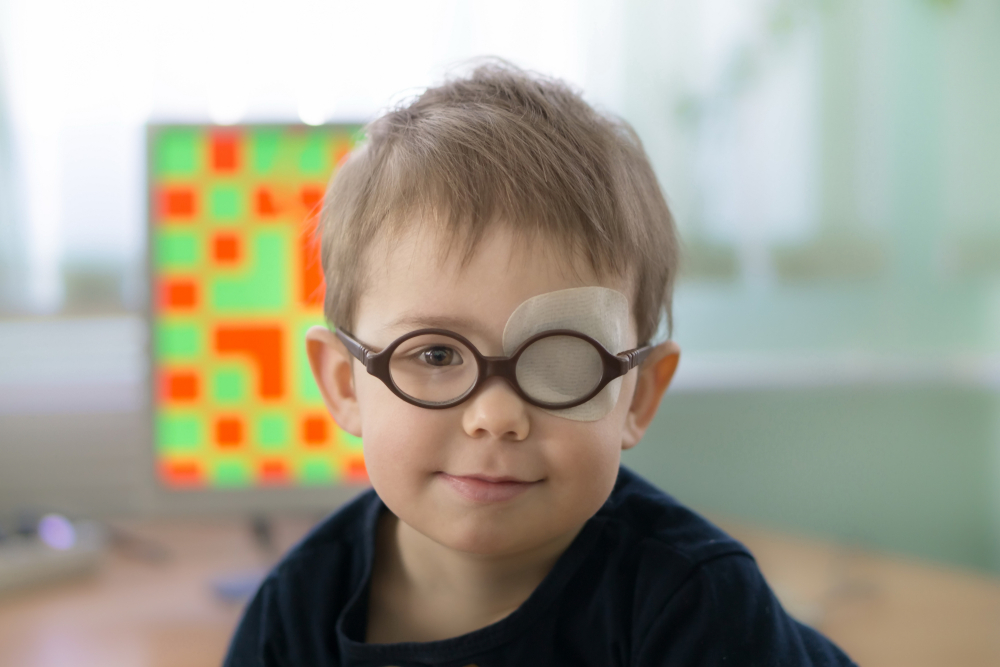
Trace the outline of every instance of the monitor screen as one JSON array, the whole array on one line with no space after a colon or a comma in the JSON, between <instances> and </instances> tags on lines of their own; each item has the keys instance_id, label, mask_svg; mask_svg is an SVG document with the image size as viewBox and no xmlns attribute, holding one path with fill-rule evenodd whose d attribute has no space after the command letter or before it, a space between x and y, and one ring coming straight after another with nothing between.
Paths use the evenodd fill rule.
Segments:
<instances>
[{"instance_id":1,"label":"monitor screen","mask_svg":"<svg viewBox=\"0 0 1000 667\"><path fill-rule=\"evenodd\" d=\"M150 227L152 432L156 475L162 488L174 490L320 487L367 481L360 440L338 428L325 409L305 355L304 336L308 327L323 323L324 285L316 227L323 195L330 176L361 136L361 125L282 125L209 126L205 125L153 125L148 133Z\"/></svg>"}]
</instances>

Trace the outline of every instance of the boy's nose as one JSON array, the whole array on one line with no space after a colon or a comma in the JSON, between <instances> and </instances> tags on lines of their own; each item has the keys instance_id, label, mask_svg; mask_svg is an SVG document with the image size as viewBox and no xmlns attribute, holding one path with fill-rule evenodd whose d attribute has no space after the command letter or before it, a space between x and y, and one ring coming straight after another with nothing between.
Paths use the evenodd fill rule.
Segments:
<instances>
[{"instance_id":1,"label":"boy's nose","mask_svg":"<svg viewBox=\"0 0 1000 667\"><path fill-rule=\"evenodd\" d=\"M463 428L468 435L475 438L490 437L500 440L520 441L526 438L530 429L526 403L518 396L508 382L501 378L493 377L483 383L463 407Z\"/></svg>"}]
</instances>

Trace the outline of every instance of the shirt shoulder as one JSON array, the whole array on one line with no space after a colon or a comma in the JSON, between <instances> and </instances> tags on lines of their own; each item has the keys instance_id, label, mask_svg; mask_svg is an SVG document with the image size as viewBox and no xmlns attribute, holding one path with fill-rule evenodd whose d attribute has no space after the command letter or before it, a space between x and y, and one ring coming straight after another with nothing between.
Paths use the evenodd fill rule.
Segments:
<instances>
[{"instance_id":1,"label":"shirt shoulder","mask_svg":"<svg viewBox=\"0 0 1000 667\"><path fill-rule=\"evenodd\" d=\"M750 557L750 552L743 545L706 519L622 465L614 490L608 500L594 518L605 523L605 530L615 530L621 533L620 537L645 550L669 552L673 558L695 565L724 555L739 554Z\"/></svg>"},{"instance_id":2,"label":"shirt shoulder","mask_svg":"<svg viewBox=\"0 0 1000 667\"><path fill-rule=\"evenodd\" d=\"M689 665L729 665L751 667L856 667L855 663L836 645L817 631L800 623L784 610L751 559L734 554L718 558L700 565L669 600L645 624L647 629L638 640L633 664L640 667L682 664Z\"/></svg>"},{"instance_id":3,"label":"shirt shoulder","mask_svg":"<svg viewBox=\"0 0 1000 667\"><path fill-rule=\"evenodd\" d=\"M614 572L620 586L631 590L628 608L623 610L630 619L628 634L633 651L631 664L642 666L674 664L791 665L853 665L846 655L825 637L789 616L771 591L748 548L716 526L623 466L613 493L596 518L604 523L601 551L606 559L603 566Z\"/></svg>"}]
</instances>

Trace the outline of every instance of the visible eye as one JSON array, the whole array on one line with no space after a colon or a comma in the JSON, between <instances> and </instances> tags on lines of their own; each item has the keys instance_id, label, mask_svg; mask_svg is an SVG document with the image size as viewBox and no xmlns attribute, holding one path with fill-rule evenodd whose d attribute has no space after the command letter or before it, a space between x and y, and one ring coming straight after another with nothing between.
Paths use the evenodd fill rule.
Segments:
<instances>
[{"instance_id":1,"label":"visible eye","mask_svg":"<svg viewBox=\"0 0 1000 667\"><path fill-rule=\"evenodd\" d=\"M420 356L424 362L432 366L441 366L458 365L463 363L461 355L454 348L443 346L435 346L427 348L420 353Z\"/></svg>"}]
</instances>

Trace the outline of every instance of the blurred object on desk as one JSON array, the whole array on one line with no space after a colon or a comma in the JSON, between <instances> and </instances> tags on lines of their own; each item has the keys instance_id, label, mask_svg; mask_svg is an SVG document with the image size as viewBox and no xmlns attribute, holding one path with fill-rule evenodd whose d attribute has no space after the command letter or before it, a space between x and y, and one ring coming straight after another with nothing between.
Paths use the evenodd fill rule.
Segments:
<instances>
[{"instance_id":1,"label":"blurred object on desk","mask_svg":"<svg viewBox=\"0 0 1000 667\"><path fill-rule=\"evenodd\" d=\"M28 534L15 534L0 540L0 595L34 586L57 582L94 573L100 564L105 541L104 534L100 526L92 522L72 522L60 515L50 514L42 517L29 531L20 531Z\"/></svg>"}]
</instances>

